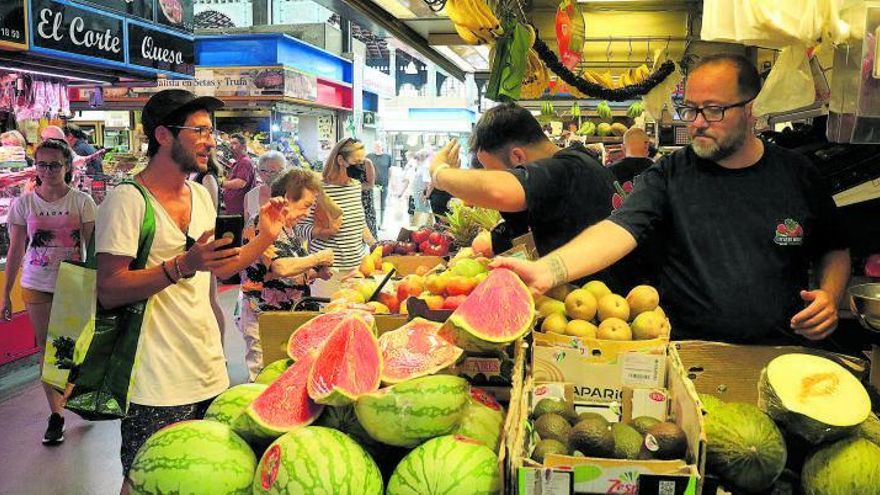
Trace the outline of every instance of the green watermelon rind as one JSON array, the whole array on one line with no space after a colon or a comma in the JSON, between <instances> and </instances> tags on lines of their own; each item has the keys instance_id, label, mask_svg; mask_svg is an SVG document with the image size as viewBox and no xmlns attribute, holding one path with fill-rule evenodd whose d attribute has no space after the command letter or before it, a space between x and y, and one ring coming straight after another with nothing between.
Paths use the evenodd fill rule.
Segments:
<instances>
[{"instance_id":1,"label":"green watermelon rind","mask_svg":"<svg viewBox=\"0 0 880 495\"><path fill-rule=\"evenodd\" d=\"M466 379L450 375L434 375L411 380L359 397L355 405L355 410L358 420L367 432L374 440L397 447L413 447L431 438L451 433L457 428L469 400L469 385Z\"/></svg>"},{"instance_id":2,"label":"green watermelon rind","mask_svg":"<svg viewBox=\"0 0 880 495\"><path fill-rule=\"evenodd\" d=\"M418 495L448 493L475 495L480 494L496 494L501 492L501 474L497 456L492 450L476 441L456 435L448 435L429 440L416 448L401 461L388 482L387 495Z\"/></svg>"},{"instance_id":3,"label":"green watermelon rind","mask_svg":"<svg viewBox=\"0 0 880 495\"><path fill-rule=\"evenodd\" d=\"M463 413L458 428L453 433L478 440L494 452L498 452L505 420L505 409L494 409L470 397Z\"/></svg>"},{"instance_id":4,"label":"green watermelon rind","mask_svg":"<svg viewBox=\"0 0 880 495\"><path fill-rule=\"evenodd\" d=\"M880 493L880 447L864 438L855 437L845 439L826 446L814 453L804 464L801 475L801 482L805 495L847 495Z\"/></svg>"},{"instance_id":5,"label":"green watermelon rind","mask_svg":"<svg viewBox=\"0 0 880 495\"><path fill-rule=\"evenodd\" d=\"M313 366L310 370L308 376L307 384L309 396L318 404L340 407L353 404L362 393L344 389L338 385L330 385L328 390L323 391L315 390L315 383L314 376L317 366ZM378 367L375 373L375 379L373 384L370 389L371 392L377 390L381 383L381 378L383 366L382 354L379 345L374 329L375 325L373 320L362 317L357 313L351 313L363 322L366 332L370 337L372 345L370 349L375 351L377 359ZM320 351L314 356L316 361L321 359L324 348L323 346ZM333 338L333 334L324 343L328 342ZM334 332L342 331L345 329L338 329ZM362 348L357 352L365 352Z\"/></svg>"},{"instance_id":6,"label":"green watermelon rind","mask_svg":"<svg viewBox=\"0 0 880 495\"><path fill-rule=\"evenodd\" d=\"M217 493L246 495L251 493L251 480L257 465L257 460L251 448L225 424L208 420L195 420L176 423L160 430L149 438L137 453L129 473L132 495L167 493L193 494L204 493Z\"/></svg>"},{"instance_id":7,"label":"green watermelon rind","mask_svg":"<svg viewBox=\"0 0 880 495\"><path fill-rule=\"evenodd\" d=\"M859 425L845 426L831 426L799 413L786 409L769 382L767 367L762 370L758 383L758 407L765 412L774 420L785 427L786 431L791 432L803 438L812 444L817 445L849 436L856 432Z\"/></svg>"},{"instance_id":8,"label":"green watermelon rind","mask_svg":"<svg viewBox=\"0 0 880 495\"><path fill-rule=\"evenodd\" d=\"M517 275L504 269L497 269L492 271L488 279L481 284L469 297L476 297L482 295L479 291L481 287L490 282L493 276L500 277L502 273L510 273L508 279L519 286L523 297L527 298L527 304L522 305L528 308L529 315L523 317L523 322L518 328L510 330L503 336L496 336L488 334L473 327L466 319L465 314L468 304L467 300L449 317L440 333L463 349L470 351L487 351L498 350L524 336L533 328L536 315L533 296L528 288Z\"/></svg>"},{"instance_id":9,"label":"green watermelon rind","mask_svg":"<svg viewBox=\"0 0 880 495\"><path fill-rule=\"evenodd\" d=\"M205 414L203 419L217 421L232 427L237 419L254 399L268 387L264 384L248 383L234 386L222 393L212 401Z\"/></svg>"},{"instance_id":10,"label":"green watermelon rind","mask_svg":"<svg viewBox=\"0 0 880 495\"><path fill-rule=\"evenodd\" d=\"M780 430L770 418L758 408L750 404L730 402L716 409L705 417L705 428L708 441L706 463L707 469L717 474L738 489L749 492L761 492L769 488L780 475L785 467L787 456L786 444ZM740 445L743 432L748 433L751 441L748 445Z\"/></svg>"},{"instance_id":11,"label":"green watermelon rind","mask_svg":"<svg viewBox=\"0 0 880 495\"><path fill-rule=\"evenodd\" d=\"M271 384L276 379L288 368L293 364L293 360L288 358L274 361L274 362L263 368L254 380L254 383L265 384Z\"/></svg>"},{"instance_id":12,"label":"green watermelon rind","mask_svg":"<svg viewBox=\"0 0 880 495\"><path fill-rule=\"evenodd\" d=\"M285 434L273 442L261 459L254 473L251 493L256 494L320 493L346 495L383 495L382 476L375 462L364 449L348 436L334 429L315 426L309 426ZM277 445L282 452L276 476L268 490L263 485L264 466L272 451Z\"/></svg>"}]
</instances>

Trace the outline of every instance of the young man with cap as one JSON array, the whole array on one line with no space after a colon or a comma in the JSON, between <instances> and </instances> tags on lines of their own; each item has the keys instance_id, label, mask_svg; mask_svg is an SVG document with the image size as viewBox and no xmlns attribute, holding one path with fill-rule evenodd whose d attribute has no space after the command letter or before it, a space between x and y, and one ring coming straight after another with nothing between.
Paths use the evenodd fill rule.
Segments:
<instances>
[{"instance_id":1,"label":"young man with cap","mask_svg":"<svg viewBox=\"0 0 880 495\"><path fill-rule=\"evenodd\" d=\"M211 112L224 104L214 97L198 97L185 90L166 90L153 95L144 108L142 122L148 140L149 164L135 179L146 191L154 211L156 229L145 270L132 270L129 265L136 256L145 209L144 198L135 186L121 185L105 198L98 212L96 234L98 297L102 307L111 308L149 299L141 329L137 366L133 373L128 414L121 424L121 458L126 479L136 452L152 433L171 423L202 417L210 401L230 386L218 326L210 305L210 277L227 278L250 264L272 244L283 226L286 204L283 198L273 199L262 208L258 236L242 248L222 248L230 243L229 239L212 240L216 213L211 197L204 187L186 179L193 172L205 171L215 143Z\"/></svg>"}]
</instances>

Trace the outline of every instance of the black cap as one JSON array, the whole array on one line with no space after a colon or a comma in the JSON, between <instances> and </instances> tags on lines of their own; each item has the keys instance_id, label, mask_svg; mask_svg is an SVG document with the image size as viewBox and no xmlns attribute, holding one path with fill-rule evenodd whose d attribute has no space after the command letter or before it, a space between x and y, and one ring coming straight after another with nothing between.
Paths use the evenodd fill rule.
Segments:
<instances>
[{"instance_id":1,"label":"black cap","mask_svg":"<svg viewBox=\"0 0 880 495\"><path fill-rule=\"evenodd\" d=\"M169 89L158 92L151 97L143 109L141 120L146 136L152 136L153 132L158 126L169 123L172 116L182 113L188 113L198 110L204 110L211 112L224 106L224 102L218 98L207 96L199 97L188 91L180 89Z\"/></svg>"}]
</instances>

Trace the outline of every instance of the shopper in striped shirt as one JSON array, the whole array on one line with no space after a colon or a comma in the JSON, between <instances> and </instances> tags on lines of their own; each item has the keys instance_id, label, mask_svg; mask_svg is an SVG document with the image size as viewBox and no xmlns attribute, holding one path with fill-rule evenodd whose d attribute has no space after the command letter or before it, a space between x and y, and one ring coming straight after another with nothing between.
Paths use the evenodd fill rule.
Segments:
<instances>
[{"instance_id":1,"label":"shopper in striped shirt","mask_svg":"<svg viewBox=\"0 0 880 495\"><path fill-rule=\"evenodd\" d=\"M367 227L361 195L361 183L349 176L349 170L363 165L366 154L363 143L353 138L347 138L338 142L331 151L324 166L323 177L325 194L334 201L342 211L342 220L341 225L335 234L324 238L316 232L317 228L314 224L315 209L298 227L300 235L309 240L309 253L315 253L325 249L332 249L334 253L334 267L343 272L353 270L359 266L366 251L365 247L377 242Z\"/></svg>"}]
</instances>

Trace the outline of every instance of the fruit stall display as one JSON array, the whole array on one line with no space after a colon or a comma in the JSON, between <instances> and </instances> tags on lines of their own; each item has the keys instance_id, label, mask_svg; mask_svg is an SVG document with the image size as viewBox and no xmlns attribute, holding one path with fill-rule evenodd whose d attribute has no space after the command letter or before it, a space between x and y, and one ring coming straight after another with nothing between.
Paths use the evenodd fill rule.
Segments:
<instances>
[{"instance_id":1,"label":"fruit stall display","mask_svg":"<svg viewBox=\"0 0 880 495\"><path fill-rule=\"evenodd\" d=\"M518 358L510 397L521 396L524 357L521 340L534 323L534 300L524 283L509 270L493 270L461 303L445 323L416 318L393 330L379 334L376 319L383 316L352 309L322 313L289 332L283 358L268 364L253 383L234 386L213 400L204 420L183 422L157 432L137 454L131 474L136 493L300 493L365 494L502 493L504 480L505 436L520 402L514 401L509 412L490 394L454 373L455 367L469 351L496 351L513 348ZM268 351L278 344L263 341L267 356L276 356ZM484 311L491 306L503 305L504 311Z\"/></svg>"}]
</instances>

